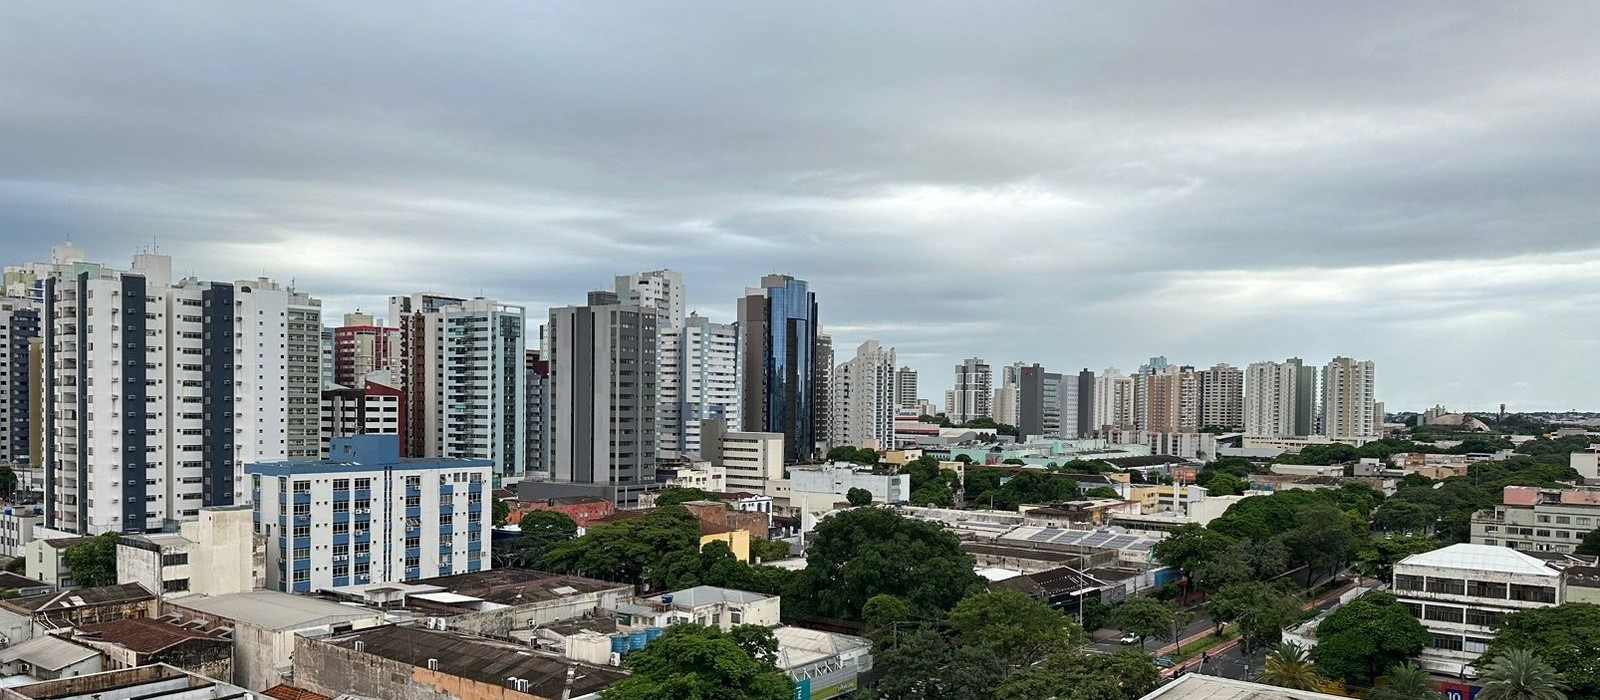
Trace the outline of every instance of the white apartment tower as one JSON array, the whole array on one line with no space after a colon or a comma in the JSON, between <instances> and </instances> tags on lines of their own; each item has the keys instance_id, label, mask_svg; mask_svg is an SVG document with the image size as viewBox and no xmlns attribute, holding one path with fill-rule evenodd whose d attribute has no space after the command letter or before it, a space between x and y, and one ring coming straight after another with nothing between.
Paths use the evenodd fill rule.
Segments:
<instances>
[{"instance_id":1,"label":"white apartment tower","mask_svg":"<svg viewBox=\"0 0 1600 700\"><path fill-rule=\"evenodd\" d=\"M739 424L740 402L737 374L738 356L738 329L732 324L715 323L697 315L691 315L680 329L664 333L661 346L666 357L661 363L658 386L664 395L659 402L666 418L660 422L661 450L698 455L701 450L700 430L703 420L724 419L731 424Z\"/></svg>"},{"instance_id":2,"label":"white apartment tower","mask_svg":"<svg viewBox=\"0 0 1600 700\"><path fill-rule=\"evenodd\" d=\"M1335 439L1360 438L1376 438L1381 417L1375 414L1375 363L1370 360L1359 361L1346 357L1336 357L1322 369L1322 417L1325 435Z\"/></svg>"},{"instance_id":3,"label":"white apartment tower","mask_svg":"<svg viewBox=\"0 0 1600 700\"><path fill-rule=\"evenodd\" d=\"M43 383L47 527L85 534L155 531L169 523L198 517L200 508L243 502L243 464L253 461L315 459L320 443L320 302L266 279L222 283L188 279L172 281L170 256L140 254L127 271L77 259L57 259L39 279L43 304Z\"/></svg>"},{"instance_id":4,"label":"white apartment tower","mask_svg":"<svg viewBox=\"0 0 1600 700\"><path fill-rule=\"evenodd\" d=\"M830 406L832 412L830 445L893 447L893 426L895 413L896 373L895 352L893 348L883 348L877 341L869 340L859 346L854 358L835 367L831 377Z\"/></svg>"},{"instance_id":5,"label":"white apartment tower","mask_svg":"<svg viewBox=\"0 0 1600 700\"><path fill-rule=\"evenodd\" d=\"M1250 364L1245 371L1244 388L1244 433L1251 436L1306 436L1312 434L1316 385L1314 370L1307 368L1299 358L1291 358L1283 362L1258 362Z\"/></svg>"},{"instance_id":6,"label":"white apartment tower","mask_svg":"<svg viewBox=\"0 0 1600 700\"><path fill-rule=\"evenodd\" d=\"M1096 430L1115 429L1132 430L1134 425L1133 392L1133 378L1125 375L1118 368L1107 368L1094 378L1092 429Z\"/></svg>"},{"instance_id":7,"label":"white apartment tower","mask_svg":"<svg viewBox=\"0 0 1600 700\"><path fill-rule=\"evenodd\" d=\"M993 398L992 375L990 365L980 358L968 358L955 367L955 381L949 404L949 419L957 425L981 417L992 417L991 402Z\"/></svg>"},{"instance_id":8,"label":"white apartment tower","mask_svg":"<svg viewBox=\"0 0 1600 700\"><path fill-rule=\"evenodd\" d=\"M1221 362L1204 371L1201 378L1202 399L1200 424L1202 428L1218 428L1226 431L1241 430L1244 425L1243 395L1244 391L1244 371Z\"/></svg>"}]
</instances>

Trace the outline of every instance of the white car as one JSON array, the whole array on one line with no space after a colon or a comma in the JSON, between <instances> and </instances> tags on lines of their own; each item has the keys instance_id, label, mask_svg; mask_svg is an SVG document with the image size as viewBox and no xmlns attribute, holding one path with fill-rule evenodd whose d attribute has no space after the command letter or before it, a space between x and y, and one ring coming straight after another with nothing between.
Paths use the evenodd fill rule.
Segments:
<instances>
[{"instance_id":1,"label":"white car","mask_svg":"<svg viewBox=\"0 0 1600 700\"><path fill-rule=\"evenodd\" d=\"M1119 642L1124 645L1131 645L1140 643L1141 639L1137 634L1127 633L1120 638Z\"/></svg>"}]
</instances>

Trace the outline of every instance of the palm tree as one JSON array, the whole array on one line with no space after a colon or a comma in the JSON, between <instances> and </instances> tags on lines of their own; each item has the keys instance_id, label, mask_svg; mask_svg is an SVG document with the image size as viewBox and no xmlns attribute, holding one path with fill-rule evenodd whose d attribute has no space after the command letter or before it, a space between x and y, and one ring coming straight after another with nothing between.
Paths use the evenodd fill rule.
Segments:
<instances>
[{"instance_id":1,"label":"palm tree","mask_svg":"<svg viewBox=\"0 0 1600 700\"><path fill-rule=\"evenodd\" d=\"M1323 679L1310 661L1305 649L1291 642L1280 642L1267 656L1261 680L1269 684L1297 690L1314 690L1321 686Z\"/></svg>"},{"instance_id":2,"label":"palm tree","mask_svg":"<svg viewBox=\"0 0 1600 700\"><path fill-rule=\"evenodd\" d=\"M1568 688L1561 675L1552 667L1530 651L1522 649L1514 649L1494 658L1482 667L1483 690L1477 695L1477 700L1566 700L1566 695L1562 692Z\"/></svg>"},{"instance_id":3,"label":"palm tree","mask_svg":"<svg viewBox=\"0 0 1600 700\"><path fill-rule=\"evenodd\" d=\"M1384 684L1369 695L1369 700L1439 700L1443 696L1435 687L1427 671L1411 661L1407 661L1392 668L1383 678Z\"/></svg>"}]
</instances>

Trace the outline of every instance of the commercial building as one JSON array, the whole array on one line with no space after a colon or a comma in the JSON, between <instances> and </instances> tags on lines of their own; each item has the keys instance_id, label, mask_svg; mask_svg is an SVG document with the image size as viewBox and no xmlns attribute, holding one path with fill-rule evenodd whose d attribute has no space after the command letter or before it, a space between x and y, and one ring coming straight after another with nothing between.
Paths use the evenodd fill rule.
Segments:
<instances>
[{"instance_id":1,"label":"commercial building","mask_svg":"<svg viewBox=\"0 0 1600 700\"><path fill-rule=\"evenodd\" d=\"M1315 426L1316 376L1314 370L1305 366L1301 358L1291 358L1283 362L1258 362L1250 364L1246 369L1244 387L1244 431L1247 436L1286 437L1313 435Z\"/></svg>"},{"instance_id":2,"label":"commercial building","mask_svg":"<svg viewBox=\"0 0 1600 700\"><path fill-rule=\"evenodd\" d=\"M738 304L740 382L743 402L740 419L744 432L780 433L784 436L785 462L800 463L815 453L818 443L826 436L817 431L818 394L826 389L826 383L818 383L818 349L820 329L816 299L805 281L784 275L769 275L762 278L760 288L748 288ZM828 356L825 368L831 368L832 359Z\"/></svg>"},{"instance_id":3,"label":"commercial building","mask_svg":"<svg viewBox=\"0 0 1600 700\"><path fill-rule=\"evenodd\" d=\"M1394 565L1393 591L1403 604L1431 633L1431 640L1418 657L1422 667L1441 674L1460 676L1481 657L1496 636L1492 627L1506 615L1523 610L1554 606L1564 601L1562 573L1545 561L1506 547L1471 544L1458 544L1405 558Z\"/></svg>"},{"instance_id":4,"label":"commercial building","mask_svg":"<svg viewBox=\"0 0 1600 700\"><path fill-rule=\"evenodd\" d=\"M1046 372L1038 363L1020 368L1019 376L1020 389L1017 428L1022 437L1060 437L1063 405L1063 378L1060 373Z\"/></svg>"},{"instance_id":5,"label":"commercial building","mask_svg":"<svg viewBox=\"0 0 1600 700\"><path fill-rule=\"evenodd\" d=\"M955 367L955 383L947 413L950 420L958 424L982 417L992 417L992 373L990 365L981 358L967 358Z\"/></svg>"},{"instance_id":6,"label":"commercial building","mask_svg":"<svg viewBox=\"0 0 1600 700\"><path fill-rule=\"evenodd\" d=\"M813 430L818 444L812 455L821 454L829 447L826 443L832 434L832 376L835 360L832 336L822 333L819 326L813 359L815 396L812 402Z\"/></svg>"},{"instance_id":7,"label":"commercial building","mask_svg":"<svg viewBox=\"0 0 1600 700\"><path fill-rule=\"evenodd\" d=\"M620 670L572 662L567 659L535 653L528 646L420 627L387 625L320 638L296 637L293 657L295 685L329 697L357 697L411 700L440 697L510 700L549 700L597 697L596 693L626 677Z\"/></svg>"},{"instance_id":8,"label":"commercial building","mask_svg":"<svg viewBox=\"0 0 1600 700\"><path fill-rule=\"evenodd\" d=\"M1064 429L1062 437L1071 439L1091 437L1098 427L1095 423L1097 377L1093 371L1083 368L1076 376L1075 381L1076 391L1071 398L1076 408L1072 416L1074 420L1071 431Z\"/></svg>"},{"instance_id":9,"label":"commercial building","mask_svg":"<svg viewBox=\"0 0 1600 700\"><path fill-rule=\"evenodd\" d=\"M730 432L726 421L708 420L703 423L701 458L713 466L725 469L727 488L737 491L746 491L771 495L774 482L785 481L784 473L785 455L783 434L775 432Z\"/></svg>"},{"instance_id":10,"label":"commercial building","mask_svg":"<svg viewBox=\"0 0 1600 700\"><path fill-rule=\"evenodd\" d=\"M1491 546L1502 546L1527 552L1546 552L1569 553L1577 548L1587 534L1600 526L1600 489L1592 488L1566 489L1546 489L1534 487L1506 486L1503 491L1502 504L1473 514L1471 518L1471 543Z\"/></svg>"},{"instance_id":11,"label":"commercial building","mask_svg":"<svg viewBox=\"0 0 1600 700\"><path fill-rule=\"evenodd\" d=\"M10 645L0 650L0 673L7 677L8 683L20 680L47 681L61 679L69 679L101 672L105 664L105 657L99 650L52 635L41 635L26 641Z\"/></svg>"},{"instance_id":12,"label":"commercial building","mask_svg":"<svg viewBox=\"0 0 1600 700\"><path fill-rule=\"evenodd\" d=\"M1199 425L1200 429L1218 429L1226 431L1242 430L1244 426L1244 371L1224 363L1219 363L1202 372L1200 378L1200 384L1202 395Z\"/></svg>"},{"instance_id":13,"label":"commercial building","mask_svg":"<svg viewBox=\"0 0 1600 700\"><path fill-rule=\"evenodd\" d=\"M1336 357L1322 369L1321 415L1324 429L1323 434L1335 439L1348 438L1378 438L1382 418L1375 410L1375 364L1372 360L1359 361L1346 357Z\"/></svg>"},{"instance_id":14,"label":"commercial building","mask_svg":"<svg viewBox=\"0 0 1600 700\"><path fill-rule=\"evenodd\" d=\"M223 627L177 624L175 615L161 618L128 618L112 621L87 624L74 629L71 636L75 642L94 649L105 656L110 668L130 668L155 664L167 664L189 672L214 678L231 678L233 643L230 631Z\"/></svg>"},{"instance_id":15,"label":"commercial building","mask_svg":"<svg viewBox=\"0 0 1600 700\"><path fill-rule=\"evenodd\" d=\"M1600 479L1600 447L1592 445L1586 450L1575 451L1569 455L1569 465L1586 480Z\"/></svg>"},{"instance_id":16,"label":"commercial building","mask_svg":"<svg viewBox=\"0 0 1600 700\"><path fill-rule=\"evenodd\" d=\"M395 435L403 445L408 437L405 432L408 422L406 418L407 403L404 392L392 378L392 370L381 370L361 376L355 386L335 385L321 392L321 422L319 458L326 459L333 439L358 435Z\"/></svg>"},{"instance_id":17,"label":"commercial building","mask_svg":"<svg viewBox=\"0 0 1600 700\"><path fill-rule=\"evenodd\" d=\"M197 627L228 629L233 642L233 682L257 692L279 684L292 673L298 678L300 669L296 655L296 639L304 635L339 634L383 624L385 616L382 612L301 595L293 595L275 591L260 590L221 596L194 596L167 603L165 611L177 616L180 623Z\"/></svg>"},{"instance_id":18,"label":"commercial building","mask_svg":"<svg viewBox=\"0 0 1600 700\"><path fill-rule=\"evenodd\" d=\"M523 479L526 471L525 308L485 299L464 300L425 293L390 298L390 319L397 319L401 332L401 386L408 400L406 433L409 445L402 451L406 456L490 460L495 486Z\"/></svg>"},{"instance_id":19,"label":"commercial building","mask_svg":"<svg viewBox=\"0 0 1600 700\"><path fill-rule=\"evenodd\" d=\"M586 305L550 309L544 340L544 357L549 363L550 401L546 415L551 427L551 480L579 484L604 484L616 488L621 503L634 503L639 493L653 485L657 451L658 314L654 308L619 304L615 293L592 292Z\"/></svg>"},{"instance_id":20,"label":"commercial building","mask_svg":"<svg viewBox=\"0 0 1600 700\"><path fill-rule=\"evenodd\" d=\"M317 454L320 359L320 302L265 279L227 283L173 278L171 257L141 253L127 271L84 261L80 250L58 248L50 264L34 264L42 307L43 399L46 526L84 534L157 531L169 523L194 518L202 507L242 501L241 466L251 460L313 459Z\"/></svg>"},{"instance_id":21,"label":"commercial building","mask_svg":"<svg viewBox=\"0 0 1600 700\"><path fill-rule=\"evenodd\" d=\"M616 512L615 504L610 500L597 496L589 495L555 496L547 499L521 501L508 513L507 525L520 524L520 520L528 513L538 511L548 511L561 513L568 516L581 528L587 528L593 523L611 515Z\"/></svg>"},{"instance_id":22,"label":"commercial building","mask_svg":"<svg viewBox=\"0 0 1600 700\"><path fill-rule=\"evenodd\" d=\"M849 490L857 488L871 492L873 502L883 504L908 502L911 494L909 474L889 474L875 473L872 469L844 463L832 463L823 465L790 467L788 508L802 514L826 512L845 500Z\"/></svg>"},{"instance_id":23,"label":"commercial building","mask_svg":"<svg viewBox=\"0 0 1600 700\"><path fill-rule=\"evenodd\" d=\"M893 447L896 382L895 349L882 347L877 341L869 340L859 346L854 358L836 366L832 372L829 399L832 416L830 445L882 448Z\"/></svg>"},{"instance_id":24,"label":"commercial building","mask_svg":"<svg viewBox=\"0 0 1600 700\"><path fill-rule=\"evenodd\" d=\"M135 583L169 598L193 594L220 595L250 591L266 584L265 540L255 535L252 506L241 505L203 508L198 519L183 523L180 532L122 536L117 546L116 561L118 583Z\"/></svg>"},{"instance_id":25,"label":"commercial building","mask_svg":"<svg viewBox=\"0 0 1600 700\"><path fill-rule=\"evenodd\" d=\"M494 465L487 460L399 457L397 437L378 435L335 439L330 460L255 464L247 466L258 531L267 538L267 588L304 594L315 589L371 582L405 581L490 568L489 519L484 493Z\"/></svg>"},{"instance_id":26,"label":"commercial building","mask_svg":"<svg viewBox=\"0 0 1600 700\"><path fill-rule=\"evenodd\" d=\"M248 696L244 688L163 664L158 664L61 678L33 683L0 688L0 700L105 700L109 698L138 698L142 700L234 700Z\"/></svg>"}]
</instances>

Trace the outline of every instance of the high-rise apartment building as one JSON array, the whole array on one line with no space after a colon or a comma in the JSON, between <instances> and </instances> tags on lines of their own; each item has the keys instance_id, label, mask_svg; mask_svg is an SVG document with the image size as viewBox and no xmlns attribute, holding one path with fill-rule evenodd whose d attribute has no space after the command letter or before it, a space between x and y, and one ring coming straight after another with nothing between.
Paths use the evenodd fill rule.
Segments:
<instances>
[{"instance_id":1,"label":"high-rise apartment building","mask_svg":"<svg viewBox=\"0 0 1600 700\"><path fill-rule=\"evenodd\" d=\"M742 396L741 419L745 432L771 432L783 434L786 460L791 463L803 461L815 454L818 443L827 437L817 431L819 395L826 387L818 381L817 372L824 355L831 364L831 346L826 353L819 353L818 305L806 282L784 275L763 276L760 287L747 289L738 306L740 383Z\"/></svg>"},{"instance_id":2,"label":"high-rise apartment building","mask_svg":"<svg viewBox=\"0 0 1600 700\"><path fill-rule=\"evenodd\" d=\"M828 443L833 434L833 376L835 356L831 335L818 332L814 363L815 398L813 405L815 434L819 443ZM819 447L832 447L830 443Z\"/></svg>"},{"instance_id":3,"label":"high-rise apartment building","mask_svg":"<svg viewBox=\"0 0 1600 700\"><path fill-rule=\"evenodd\" d=\"M1135 429L1148 432L1178 432L1182 414L1182 386L1181 371L1174 367L1165 367L1152 373L1136 375L1134 379L1136 396L1135 417Z\"/></svg>"},{"instance_id":4,"label":"high-rise apartment building","mask_svg":"<svg viewBox=\"0 0 1600 700\"><path fill-rule=\"evenodd\" d=\"M1322 369L1322 394L1321 413L1325 436L1336 439L1361 438L1377 438L1381 417L1375 414L1375 363L1369 360L1359 361L1346 357L1336 357Z\"/></svg>"},{"instance_id":5,"label":"high-rise apartment building","mask_svg":"<svg viewBox=\"0 0 1600 700\"><path fill-rule=\"evenodd\" d=\"M267 587L284 592L307 593L318 589L382 582L400 582L490 569L490 508L485 505L493 463L475 459L402 459L397 435L369 435L334 439L326 461L255 463L247 466L259 535L267 537Z\"/></svg>"},{"instance_id":6,"label":"high-rise apartment building","mask_svg":"<svg viewBox=\"0 0 1600 700\"><path fill-rule=\"evenodd\" d=\"M869 340L858 347L855 357L835 367L831 377L830 404L832 412L830 445L867 446L886 449L893 446L896 382L896 362L894 348L883 348L877 341Z\"/></svg>"},{"instance_id":7,"label":"high-rise apartment building","mask_svg":"<svg viewBox=\"0 0 1600 700\"><path fill-rule=\"evenodd\" d=\"M390 298L391 318L399 319L401 343L401 379L408 401L407 456L491 460L496 487L523 479L526 471L526 447L525 308L485 299L463 300L423 293ZM412 413L422 411L420 419Z\"/></svg>"},{"instance_id":8,"label":"high-rise apartment building","mask_svg":"<svg viewBox=\"0 0 1600 700\"><path fill-rule=\"evenodd\" d=\"M1095 380L1093 401L1092 424L1095 431L1110 429L1132 430L1134 426L1134 405L1133 378L1123 374L1118 368L1106 368Z\"/></svg>"},{"instance_id":9,"label":"high-rise apartment building","mask_svg":"<svg viewBox=\"0 0 1600 700\"><path fill-rule=\"evenodd\" d=\"M683 326L687 318L687 302L685 282L680 272L664 269L628 275L620 275L615 277L614 290L620 304L637 306L656 310L659 331L674 330Z\"/></svg>"},{"instance_id":10,"label":"high-rise apartment building","mask_svg":"<svg viewBox=\"0 0 1600 700\"><path fill-rule=\"evenodd\" d=\"M1200 425L1202 429L1213 428L1229 431L1242 430L1244 425L1244 371L1224 363L1219 363L1204 371L1201 377L1202 400Z\"/></svg>"},{"instance_id":11,"label":"high-rise apartment building","mask_svg":"<svg viewBox=\"0 0 1600 700\"><path fill-rule=\"evenodd\" d=\"M906 365L896 372L896 396L895 403L898 408L909 410L918 409L920 402L917 372Z\"/></svg>"},{"instance_id":12,"label":"high-rise apartment building","mask_svg":"<svg viewBox=\"0 0 1600 700\"><path fill-rule=\"evenodd\" d=\"M1023 362L1018 361L1009 365L1001 366L999 373L999 386L994 389L990 404L991 417L999 424L1018 426L1021 421L1022 370L1025 366Z\"/></svg>"},{"instance_id":13,"label":"high-rise apartment building","mask_svg":"<svg viewBox=\"0 0 1600 700\"><path fill-rule=\"evenodd\" d=\"M1306 436L1312 434L1315 416L1316 378L1314 370L1306 367L1300 358L1291 358L1283 362L1255 362L1246 367L1244 384L1244 433L1253 436Z\"/></svg>"},{"instance_id":14,"label":"high-rise apartment building","mask_svg":"<svg viewBox=\"0 0 1600 700\"><path fill-rule=\"evenodd\" d=\"M655 308L618 303L616 294L590 293L587 305L552 308L545 331L543 355L549 364L549 402L546 407L550 438L550 478L556 481L614 486L619 503L631 503L654 481L657 455L658 313Z\"/></svg>"},{"instance_id":15,"label":"high-rise apartment building","mask_svg":"<svg viewBox=\"0 0 1600 700\"><path fill-rule=\"evenodd\" d=\"M526 413L526 452L527 472L530 478L547 481L550 477L550 423L546 417L550 401L549 364L542 356L540 350L529 349L525 351Z\"/></svg>"},{"instance_id":16,"label":"high-rise apartment building","mask_svg":"<svg viewBox=\"0 0 1600 700\"><path fill-rule=\"evenodd\" d=\"M699 454L701 449L700 433L702 421L721 418L737 425L740 409L738 380L738 330L734 325L713 322L697 315L690 315L682 327L674 331L664 331L661 346L663 350L659 373L661 387L671 386L673 401L661 400L662 412L660 450L664 453Z\"/></svg>"},{"instance_id":17,"label":"high-rise apartment building","mask_svg":"<svg viewBox=\"0 0 1600 700\"><path fill-rule=\"evenodd\" d=\"M1176 386L1178 406L1176 432L1198 432L1201 428L1203 401L1203 375L1191 366L1181 366L1176 373Z\"/></svg>"},{"instance_id":18,"label":"high-rise apartment building","mask_svg":"<svg viewBox=\"0 0 1600 700\"><path fill-rule=\"evenodd\" d=\"M126 271L84 261L77 249L58 249L52 263L32 265L42 304L42 406L47 527L86 534L151 531L198 515L200 507L228 505L244 500L243 465L251 461L314 459L319 451L321 351L320 302L266 279L230 283L172 279L170 257L141 253Z\"/></svg>"},{"instance_id":19,"label":"high-rise apartment building","mask_svg":"<svg viewBox=\"0 0 1600 700\"><path fill-rule=\"evenodd\" d=\"M327 459L333 439L360 435L393 435L403 443L405 424L404 413L406 406L404 392L397 387L388 371L368 373L363 379L359 388L337 385L322 392L322 424L320 458Z\"/></svg>"},{"instance_id":20,"label":"high-rise apartment building","mask_svg":"<svg viewBox=\"0 0 1600 700\"><path fill-rule=\"evenodd\" d=\"M354 388L358 386L364 376L372 372L387 370L399 372L402 346L399 328L381 326L371 314L352 313L344 315L344 324L334 329L333 382L341 386Z\"/></svg>"},{"instance_id":21,"label":"high-rise apartment building","mask_svg":"<svg viewBox=\"0 0 1600 700\"><path fill-rule=\"evenodd\" d=\"M28 298L0 297L0 460L11 462L30 462L33 425L29 401L31 378L34 373L30 357L30 343L40 336L40 315L36 304Z\"/></svg>"},{"instance_id":22,"label":"high-rise apartment building","mask_svg":"<svg viewBox=\"0 0 1600 700\"><path fill-rule=\"evenodd\" d=\"M993 417L991 402L993 398L992 373L990 365L980 358L967 358L955 367L955 381L948 418L953 422L959 424L981 417Z\"/></svg>"},{"instance_id":23,"label":"high-rise apartment building","mask_svg":"<svg viewBox=\"0 0 1600 700\"><path fill-rule=\"evenodd\" d=\"M1076 376L1076 394L1072 397L1076 407L1073 428L1070 434L1064 429L1062 437L1079 438L1089 437L1097 428L1094 423L1097 379L1094 372L1084 367Z\"/></svg>"},{"instance_id":24,"label":"high-rise apartment building","mask_svg":"<svg viewBox=\"0 0 1600 700\"><path fill-rule=\"evenodd\" d=\"M1019 406L1017 427L1019 434L1025 438L1031 436L1060 437L1062 397L1062 374L1045 371L1039 364L1019 368Z\"/></svg>"}]
</instances>

